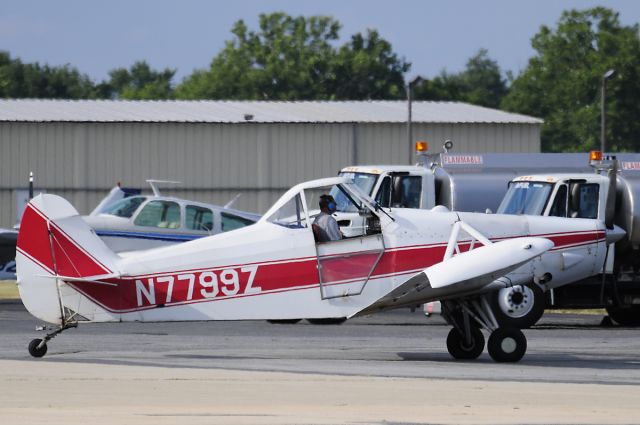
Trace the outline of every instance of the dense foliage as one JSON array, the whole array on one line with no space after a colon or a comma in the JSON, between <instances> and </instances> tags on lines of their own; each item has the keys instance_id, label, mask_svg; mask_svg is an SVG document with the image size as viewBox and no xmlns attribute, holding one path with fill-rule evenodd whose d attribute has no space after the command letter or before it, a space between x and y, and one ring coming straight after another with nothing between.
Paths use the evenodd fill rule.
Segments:
<instances>
[{"instance_id":1,"label":"dense foliage","mask_svg":"<svg viewBox=\"0 0 640 425\"><path fill-rule=\"evenodd\" d=\"M545 118L542 134L543 149L550 151L585 151L599 146L600 132L600 91L604 74L611 69L616 70L613 78L607 82L607 150L613 152L625 150L639 151L640 145L640 42L638 25L621 26L617 13L605 8L599 7L583 11L564 11L556 30L543 26L533 39L532 44L537 54L529 60L528 66L512 83L509 93L501 104L505 109Z\"/></svg>"},{"instance_id":2,"label":"dense foliage","mask_svg":"<svg viewBox=\"0 0 640 425\"><path fill-rule=\"evenodd\" d=\"M232 30L234 37L213 60L209 69L197 71L176 88L177 98L190 99L310 100L347 99L396 99L404 96L404 74L410 66L394 54L389 43L380 37L376 31L369 31L366 36L355 34L350 42L339 48L334 47L340 27L339 22L330 17L314 16L309 18L299 17L295 18L281 13L260 16L260 32L249 31L242 19L236 23Z\"/></svg>"}]
</instances>

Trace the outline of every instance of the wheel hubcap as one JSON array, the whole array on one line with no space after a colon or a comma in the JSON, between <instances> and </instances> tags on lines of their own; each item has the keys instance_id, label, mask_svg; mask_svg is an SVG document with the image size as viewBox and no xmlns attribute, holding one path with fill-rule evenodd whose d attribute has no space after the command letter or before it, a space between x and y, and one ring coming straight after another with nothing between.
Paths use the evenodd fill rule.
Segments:
<instances>
[{"instance_id":1,"label":"wheel hubcap","mask_svg":"<svg viewBox=\"0 0 640 425\"><path fill-rule=\"evenodd\" d=\"M512 353L516 350L517 346L517 344L514 338L508 337L502 340L501 344L501 348L503 352L508 353Z\"/></svg>"},{"instance_id":2,"label":"wheel hubcap","mask_svg":"<svg viewBox=\"0 0 640 425\"><path fill-rule=\"evenodd\" d=\"M501 289L498 294L498 303L502 312L509 317L516 318L524 317L532 311L535 301L535 297L532 289L526 286L517 286L515 287Z\"/></svg>"}]
</instances>

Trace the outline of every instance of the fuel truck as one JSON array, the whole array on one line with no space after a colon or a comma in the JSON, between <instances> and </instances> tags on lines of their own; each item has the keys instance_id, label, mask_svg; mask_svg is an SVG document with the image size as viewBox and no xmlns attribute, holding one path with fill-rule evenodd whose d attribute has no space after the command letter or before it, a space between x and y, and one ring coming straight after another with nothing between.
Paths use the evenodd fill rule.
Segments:
<instances>
[{"instance_id":1,"label":"fuel truck","mask_svg":"<svg viewBox=\"0 0 640 425\"><path fill-rule=\"evenodd\" d=\"M525 328L537 323L546 308L606 308L610 318L622 325L633 326L640 325L640 204L640 154L627 153L606 157L599 152L583 153L451 153L452 143L447 140L441 153L428 153L426 143L416 142L417 165L361 165L344 167L339 174L350 178L384 208L444 208L457 211L558 216L576 218L598 218L624 234L623 238L610 247L605 265L595 265L601 274L555 289L548 289L540 282L514 286L496 291L493 304L496 319L503 324ZM336 218L345 237L366 232L366 218L339 204ZM565 267L571 267L570 260L566 260Z\"/></svg>"}]
</instances>

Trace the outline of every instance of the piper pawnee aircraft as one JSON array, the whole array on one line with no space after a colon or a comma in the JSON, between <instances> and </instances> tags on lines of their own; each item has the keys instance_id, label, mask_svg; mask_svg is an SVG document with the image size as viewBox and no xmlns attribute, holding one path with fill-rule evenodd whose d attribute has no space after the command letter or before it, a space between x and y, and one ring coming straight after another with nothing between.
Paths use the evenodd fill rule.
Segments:
<instances>
[{"instance_id":1,"label":"piper pawnee aircraft","mask_svg":"<svg viewBox=\"0 0 640 425\"><path fill-rule=\"evenodd\" d=\"M109 249L66 200L54 195L40 195L31 201L24 214L17 245L18 286L24 305L33 316L55 325L45 337L32 340L28 352L37 358L46 354L48 341L63 331L84 322L243 320L350 317L441 299L444 317L453 327L447 339L447 349L455 359L476 359L486 347L482 328L490 333L487 346L490 357L499 362L520 361L526 350L526 338L520 330L499 327L483 294L511 285L533 281L553 288L602 269L607 245L623 235L617 229L609 232L599 220L525 216L512 216L403 209L382 209L346 177L334 177L299 184L287 191L254 225L180 244L121 257ZM317 243L314 239L309 211L317 208L317 197L335 187L334 192L355 205L367 222L363 234L333 242Z\"/></svg>"}]
</instances>

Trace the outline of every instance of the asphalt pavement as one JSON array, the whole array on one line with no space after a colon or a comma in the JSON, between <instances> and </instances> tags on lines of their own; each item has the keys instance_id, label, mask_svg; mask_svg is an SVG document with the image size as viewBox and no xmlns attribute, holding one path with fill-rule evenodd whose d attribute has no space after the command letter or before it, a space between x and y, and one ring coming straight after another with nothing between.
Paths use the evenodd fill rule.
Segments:
<instances>
[{"instance_id":1,"label":"asphalt pavement","mask_svg":"<svg viewBox=\"0 0 640 425\"><path fill-rule=\"evenodd\" d=\"M412 312L406 309L350 320L340 325L313 325L306 322L285 325L256 321L214 322L84 324L66 331L51 341L47 355L42 359L32 359L27 352L27 343L42 334L34 330L40 323L26 312L19 301L2 301L0 305L0 359L46 362L53 364L62 362L132 366L159 366L167 368L222 369L231 370L358 376L424 378L499 381L600 384L640 384L640 329L601 326L602 316L596 315L546 314L538 325L524 332L528 340L528 350L523 359L517 364L500 364L493 362L486 351L475 361L456 361L448 354L445 342L449 328L439 316L427 318L419 311Z\"/></svg>"}]
</instances>

